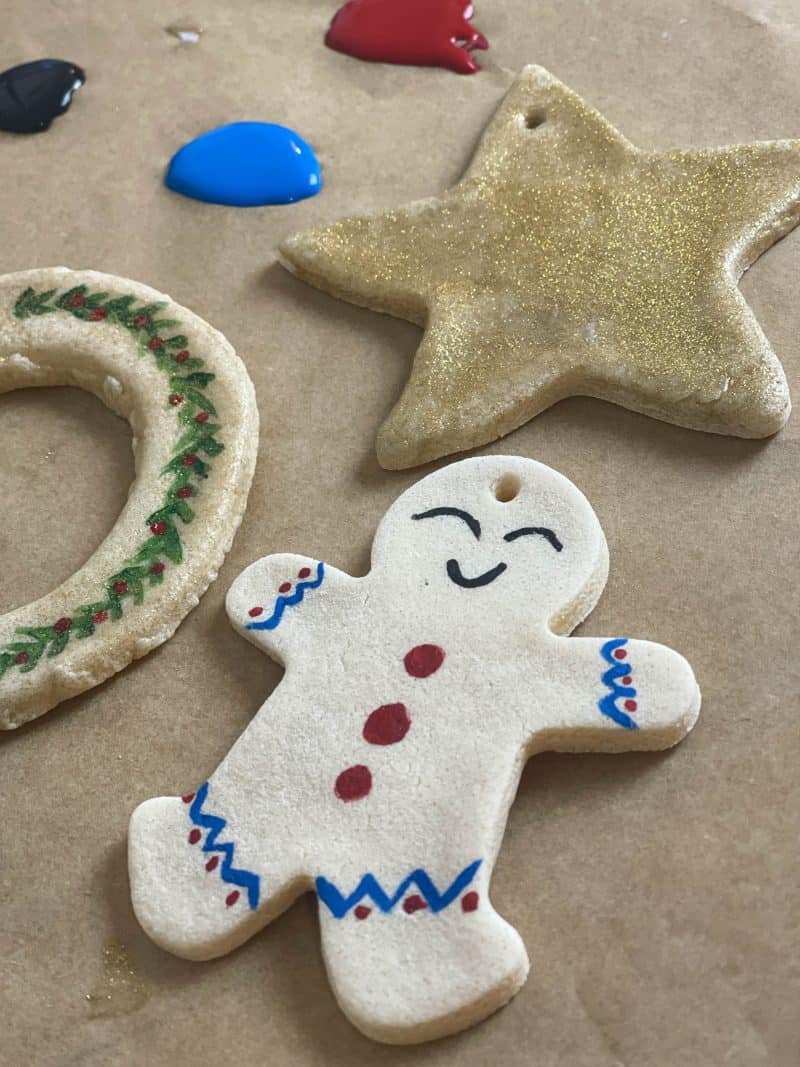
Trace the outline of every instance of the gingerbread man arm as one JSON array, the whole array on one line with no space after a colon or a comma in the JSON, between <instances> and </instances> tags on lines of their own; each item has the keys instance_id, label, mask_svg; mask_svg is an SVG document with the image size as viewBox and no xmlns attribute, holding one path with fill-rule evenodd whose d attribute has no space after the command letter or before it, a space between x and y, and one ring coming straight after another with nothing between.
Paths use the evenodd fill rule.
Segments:
<instances>
[{"instance_id":1,"label":"gingerbread man arm","mask_svg":"<svg viewBox=\"0 0 800 1067\"><path fill-rule=\"evenodd\" d=\"M653 642L621 638L557 638L555 642L559 666L552 671L555 682L552 706L538 707L530 727L533 750L580 751L611 751L665 749L678 743L694 725L700 709L700 691L690 665L681 655L667 647Z\"/></svg>"},{"instance_id":2,"label":"gingerbread man arm","mask_svg":"<svg viewBox=\"0 0 800 1067\"><path fill-rule=\"evenodd\" d=\"M279 662L285 664L292 651L307 646L314 632L320 632L344 610L358 584L357 579L325 563L295 554L284 553L269 556L255 562L240 575L230 588L226 600L226 610L235 629Z\"/></svg>"}]
</instances>

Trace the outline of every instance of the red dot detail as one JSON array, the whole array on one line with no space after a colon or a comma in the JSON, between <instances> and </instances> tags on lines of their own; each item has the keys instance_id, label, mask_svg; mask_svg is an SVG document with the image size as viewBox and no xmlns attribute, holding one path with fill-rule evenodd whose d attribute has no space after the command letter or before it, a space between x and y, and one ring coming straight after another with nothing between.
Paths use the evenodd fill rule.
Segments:
<instances>
[{"instance_id":1,"label":"red dot detail","mask_svg":"<svg viewBox=\"0 0 800 1067\"><path fill-rule=\"evenodd\" d=\"M162 521L158 521L151 524L150 529L152 534L156 536L162 535L166 532L167 528L166 522Z\"/></svg>"},{"instance_id":2,"label":"red dot detail","mask_svg":"<svg viewBox=\"0 0 800 1067\"><path fill-rule=\"evenodd\" d=\"M100 624L107 621L109 616L107 611L104 610L93 613L92 620L95 624Z\"/></svg>"},{"instance_id":3,"label":"red dot detail","mask_svg":"<svg viewBox=\"0 0 800 1067\"><path fill-rule=\"evenodd\" d=\"M182 462L184 466L192 466L196 463L197 459L196 455L192 453L188 453L184 455Z\"/></svg>"},{"instance_id":4,"label":"red dot detail","mask_svg":"<svg viewBox=\"0 0 800 1067\"><path fill-rule=\"evenodd\" d=\"M114 582L112 587L115 594L121 595L127 592L128 586L127 581L118 581Z\"/></svg>"},{"instance_id":5,"label":"red dot detail","mask_svg":"<svg viewBox=\"0 0 800 1067\"><path fill-rule=\"evenodd\" d=\"M368 767L364 765L354 765L340 773L336 780L334 791L337 797L343 801L348 802L361 799L370 793L372 785L372 777Z\"/></svg>"},{"instance_id":6,"label":"red dot detail","mask_svg":"<svg viewBox=\"0 0 800 1067\"><path fill-rule=\"evenodd\" d=\"M376 745L390 745L401 741L406 735L411 725L411 721L405 705L401 703L394 703L381 706L372 712L368 717L363 729L363 737L368 743Z\"/></svg>"},{"instance_id":7,"label":"red dot detail","mask_svg":"<svg viewBox=\"0 0 800 1067\"><path fill-rule=\"evenodd\" d=\"M90 312L89 317L90 321L101 321L106 318L107 312L105 308L101 307L97 307Z\"/></svg>"},{"instance_id":8,"label":"red dot detail","mask_svg":"<svg viewBox=\"0 0 800 1067\"><path fill-rule=\"evenodd\" d=\"M147 347L152 351L157 351L162 348L164 343L162 338L155 336L148 341Z\"/></svg>"},{"instance_id":9,"label":"red dot detail","mask_svg":"<svg viewBox=\"0 0 800 1067\"><path fill-rule=\"evenodd\" d=\"M183 363L187 361L190 357L189 351L184 349L178 352L175 356L175 361L179 363Z\"/></svg>"},{"instance_id":10,"label":"red dot detail","mask_svg":"<svg viewBox=\"0 0 800 1067\"><path fill-rule=\"evenodd\" d=\"M209 413L206 411L201 411L194 417L194 421L199 424L202 424L208 421L209 417Z\"/></svg>"},{"instance_id":11,"label":"red dot detail","mask_svg":"<svg viewBox=\"0 0 800 1067\"><path fill-rule=\"evenodd\" d=\"M234 890L227 896L225 902L226 906L230 907L236 903L240 896L240 892L238 890Z\"/></svg>"},{"instance_id":12,"label":"red dot detail","mask_svg":"<svg viewBox=\"0 0 800 1067\"><path fill-rule=\"evenodd\" d=\"M441 666L445 658L445 651L440 646L429 644L414 646L404 657L404 665L408 674L416 678L425 678L436 672Z\"/></svg>"},{"instance_id":13,"label":"red dot detail","mask_svg":"<svg viewBox=\"0 0 800 1067\"><path fill-rule=\"evenodd\" d=\"M414 894L403 901L403 909L408 914L412 914L417 911L425 909L429 906L419 894Z\"/></svg>"},{"instance_id":14,"label":"red dot detail","mask_svg":"<svg viewBox=\"0 0 800 1067\"><path fill-rule=\"evenodd\" d=\"M211 872L218 866L219 862L219 857L215 855L211 857L208 861L205 866L206 871Z\"/></svg>"},{"instance_id":15,"label":"red dot detail","mask_svg":"<svg viewBox=\"0 0 800 1067\"><path fill-rule=\"evenodd\" d=\"M150 571L153 574L157 575L163 573L165 569L165 564L157 562L151 566Z\"/></svg>"},{"instance_id":16,"label":"red dot detail","mask_svg":"<svg viewBox=\"0 0 800 1067\"><path fill-rule=\"evenodd\" d=\"M636 701L631 699L627 699L624 704L625 709L630 712L635 712L638 706Z\"/></svg>"},{"instance_id":17,"label":"red dot detail","mask_svg":"<svg viewBox=\"0 0 800 1067\"><path fill-rule=\"evenodd\" d=\"M199 842L202 836L201 831L197 828L193 828L188 835L188 839L189 843L193 845Z\"/></svg>"},{"instance_id":18,"label":"red dot detail","mask_svg":"<svg viewBox=\"0 0 800 1067\"><path fill-rule=\"evenodd\" d=\"M464 895L461 901L461 907L464 912L474 912L479 907L479 894L473 890Z\"/></svg>"},{"instance_id":19,"label":"red dot detail","mask_svg":"<svg viewBox=\"0 0 800 1067\"><path fill-rule=\"evenodd\" d=\"M279 593L284 594L290 591L292 587L291 582L283 582L279 587Z\"/></svg>"},{"instance_id":20,"label":"red dot detail","mask_svg":"<svg viewBox=\"0 0 800 1067\"><path fill-rule=\"evenodd\" d=\"M622 648L617 648L613 654L616 659L621 660L626 658L626 651Z\"/></svg>"},{"instance_id":21,"label":"red dot detail","mask_svg":"<svg viewBox=\"0 0 800 1067\"><path fill-rule=\"evenodd\" d=\"M29 659L29 654L24 651L20 651L16 656L14 660L15 664L21 666L27 663Z\"/></svg>"},{"instance_id":22,"label":"red dot detail","mask_svg":"<svg viewBox=\"0 0 800 1067\"><path fill-rule=\"evenodd\" d=\"M298 573L298 579L305 579L309 577L311 573L310 569L307 567L302 567Z\"/></svg>"},{"instance_id":23,"label":"red dot detail","mask_svg":"<svg viewBox=\"0 0 800 1067\"><path fill-rule=\"evenodd\" d=\"M65 617L61 617L52 627L55 633L60 634L69 630L72 625L72 619Z\"/></svg>"},{"instance_id":24,"label":"red dot detail","mask_svg":"<svg viewBox=\"0 0 800 1067\"><path fill-rule=\"evenodd\" d=\"M261 615L264 609L260 606L256 606L249 609L248 614L250 617L255 618Z\"/></svg>"},{"instance_id":25,"label":"red dot detail","mask_svg":"<svg viewBox=\"0 0 800 1067\"><path fill-rule=\"evenodd\" d=\"M196 795L194 791L184 795L180 799L186 804L190 804Z\"/></svg>"},{"instance_id":26,"label":"red dot detail","mask_svg":"<svg viewBox=\"0 0 800 1067\"><path fill-rule=\"evenodd\" d=\"M357 905L354 910L355 917L360 920L366 919L371 913L372 909L366 906L362 905Z\"/></svg>"},{"instance_id":27,"label":"red dot detail","mask_svg":"<svg viewBox=\"0 0 800 1067\"><path fill-rule=\"evenodd\" d=\"M182 499L186 499L192 497L194 491L191 486L183 486L176 491L176 497Z\"/></svg>"},{"instance_id":28,"label":"red dot detail","mask_svg":"<svg viewBox=\"0 0 800 1067\"><path fill-rule=\"evenodd\" d=\"M629 674L622 679L623 684L628 685L630 685L632 681L632 678Z\"/></svg>"}]
</instances>

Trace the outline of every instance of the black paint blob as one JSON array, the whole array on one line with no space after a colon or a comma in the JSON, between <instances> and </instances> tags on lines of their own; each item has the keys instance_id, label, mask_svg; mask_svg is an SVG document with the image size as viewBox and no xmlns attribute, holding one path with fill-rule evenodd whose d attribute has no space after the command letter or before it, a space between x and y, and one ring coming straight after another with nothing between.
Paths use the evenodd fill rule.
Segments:
<instances>
[{"instance_id":1,"label":"black paint blob","mask_svg":"<svg viewBox=\"0 0 800 1067\"><path fill-rule=\"evenodd\" d=\"M55 59L42 59L17 66L0 74L0 130L21 133L32 133L46 130L53 120L68 109L74 92L85 83L85 75L82 69L72 63Z\"/></svg>"}]
</instances>

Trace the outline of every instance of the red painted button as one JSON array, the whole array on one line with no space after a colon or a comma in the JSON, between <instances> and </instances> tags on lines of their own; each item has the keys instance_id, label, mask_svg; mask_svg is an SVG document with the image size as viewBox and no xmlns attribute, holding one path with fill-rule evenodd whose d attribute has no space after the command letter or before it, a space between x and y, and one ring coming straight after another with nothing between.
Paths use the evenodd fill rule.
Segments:
<instances>
[{"instance_id":1,"label":"red painted button","mask_svg":"<svg viewBox=\"0 0 800 1067\"><path fill-rule=\"evenodd\" d=\"M335 787L335 793L338 798L346 802L354 801L363 798L370 792L372 785L372 777L369 768L364 765L354 765L340 773L336 780Z\"/></svg>"},{"instance_id":2,"label":"red painted button","mask_svg":"<svg viewBox=\"0 0 800 1067\"><path fill-rule=\"evenodd\" d=\"M205 866L206 871L210 872L214 870L218 865L219 861L219 857L215 855L211 857L208 861Z\"/></svg>"},{"instance_id":3,"label":"red painted button","mask_svg":"<svg viewBox=\"0 0 800 1067\"><path fill-rule=\"evenodd\" d=\"M354 913L357 919L362 920L366 919L371 913L372 909L366 906L362 905L357 905L354 910Z\"/></svg>"},{"instance_id":4,"label":"red painted button","mask_svg":"<svg viewBox=\"0 0 800 1067\"><path fill-rule=\"evenodd\" d=\"M408 914L412 914L417 911L425 909L429 906L419 894L414 894L403 901L403 909Z\"/></svg>"},{"instance_id":5,"label":"red painted button","mask_svg":"<svg viewBox=\"0 0 800 1067\"><path fill-rule=\"evenodd\" d=\"M254 618L259 616L263 613L264 607L258 606L250 608L248 613L250 617Z\"/></svg>"},{"instance_id":6,"label":"red painted button","mask_svg":"<svg viewBox=\"0 0 800 1067\"><path fill-rule=\"evenodd\" d=\"M630 712L635 712L637 709L637 702L631 699L627 699L624 704L625 709Z\"/></svg>"},{"instance_id":7,"label":"red painted button","mask_svg":"<svg viewBox=\"0 0 800 1067\"><path fill-rule=\"evenodd\" d=\"M236 903L240 896L240 892L238 890L234 890L227 896L225 902L226 906L230 907Z\"/></svg>"},{"instance_id":8,"label":"red painted button","mask_svg":"<svg viewBox=\"0 0 800 1067\"><path fill-rule=\"evenodd\" d=\"M311 573L310 569L306 567L302 567L298 573L298 579L305 579L309 577Z\"/></svg>"},{"instance_id":9,"label":"red painted button","mask_svg":"<svg viewBox=\"0 0 800 1067\"><path fill-rule=\"evenodd\" d=\"M618 648L613 652L615 659L621 660L626 658L626 651L622 648Z\"/></svg>"},{"instance_id":10,"label":"red painted button","mask_svg":"<svg viewBox=\"0 0 800 1067\"><path fill-rule=\"evenodd\" d=\"M290 591L292 587L290 582L283 582L279 587L279 593L284 594Z\"/></svg>"},{"instance_id":11,"label":"red painted button","mask_svg":"<svg viewBox=\"0 0 800 1067\"><path fill-rule=\"evenodd\" d=\"M381 706L372 712L367 719L363 729L363 737L368 743L376 745L390 745L401 741L407 733L411 724L405 705L401 703L394 703Z\"/></svg>"},{"instance_id":12,"label":"red painted button","mask_svg":"<svg viewBox=\"0 0 800 1067\"><path fill-rule=\"evenodd\" d=\"M202 836L201 831L197 828L193 828L188 835L188 839L189 843L193 845L199 842Z\"/></svg>"},{"instance_id":13,"label":"red painted button","mask_svg":"<svg viewBox=\"0 0 800 1067\"><path fill-rule=\"evenodd\" d=\"M440 646L429 644L422 644L411 649L404 658L405 669L410 676L417 678L425 678L436 672L441 666L445 658L445 652Z\"/></svg>"},{"instance_id":14,"label":"red painted button","mask_svg":"<svg viewBox=\"0 0 800 1067\"><path fill-rule=\"evenodd\" d=\"M629 674L622 679L623 684L628 685L630 685L632 681L632 678Z\"/></svg>"},{"instance_id":15,"label":"red painted button","mask_svg":"<svg viewBox=\"0 0 800 1067\"><path fill-rule=\"evenodd\" d=\"M461 902L462 910L465 912L472 912L478 909L479 901L479 894L473 890L464 895Z\"/></svg>"}]
</instances>

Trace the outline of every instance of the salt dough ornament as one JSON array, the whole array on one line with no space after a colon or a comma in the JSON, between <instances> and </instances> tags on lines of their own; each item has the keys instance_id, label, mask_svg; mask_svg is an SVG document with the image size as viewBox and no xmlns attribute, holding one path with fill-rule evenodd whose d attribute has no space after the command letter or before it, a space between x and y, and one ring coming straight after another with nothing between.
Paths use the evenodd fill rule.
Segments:
<instances>
[{"instance_id":1,"label":"salt dough ornament","mask_svg":"<svg viewBox=\"0 0 800 1067\"><path fill-rule=\"evenodd\" d=\"M520 773L529 755L539 751L618 751L668 748L683 738L696 721L701 697L691 669L681 656L662 645L626 638L564 637L592 610L606 582L608 558L604 534L588 501L567 479L544 465L522 458L490 457L464 460L431 474L403 494L384 517L374 542L371 573L357 579L316 560L294 555L272 555L248 567L228 591L227 611L237 631L287 667L285 677L211 778L185 797L149 799L131 816L129 862L134 911L147 933L165 949L190 959L214 958L235 948L283 911L301 892L317 888L324 959L338 1002L353 1024L374 1039L401 1044L434 1038L475 1023L508 1001L524 983L529 963L519 934L494 911L489 899L490 877Z\"/></svg>"},{"instance_id":2,"label":"salt dough ornament","mask_svg":"<svg viewBox=\"0 0 800 1067\"><path fill-rule=\"evenodd\" d=\"M377 436L378 458L388 469L412 466L504 436L555 402L570 395L591 395L685 427L745 437L764 437L777 431L787 420L791 404L782 367L736 286L741 272L800 219L800 140L654 153L636 148L587 104L540 67L524 69L492 120L463 179L448 193L381 214L354 217L289 239L281 247L282 262L302 279L341 298L424 325L425 332L408 385Z\"/></svg>"},{"instance_id":3,"label":"salt dough ornament","mask_svg":"<svg viewBox=\"0 0 800 1067\"><path fill-rule=\"evenodd\" d=\"M73 271L61 267L10 274L0 278L0 393L32 386L74 385L89 390L132 424L137 473L124 508L113 529L87 562L58 588L36 601L0 616L0 728L12 729L43 713L65 699L88 690L167 640L216 576L244 512L255 463L258 434L258 416L252 382L228 342L206 322L157 291L133 281L92 271Z\"/></svg>"},{"instance_id":4,"label":"salt dough ornament","mask_svg":"<svg viewBox=\"0 0 800 1067\"><path fill-rule=\"evenodd\" d=\"M475 49L488 49L488 40L470 25L474 6L467 0L349 0L335 15L324 40L328 47L364 60L426 66L441 66L463 74L475 73L481 69L471 54Z\"/></svg>"}]
</instances>

